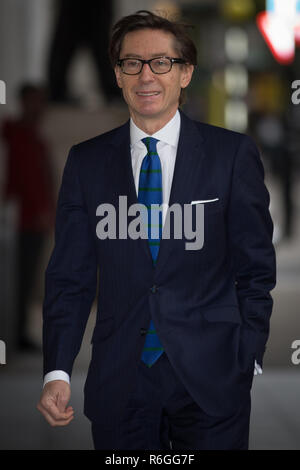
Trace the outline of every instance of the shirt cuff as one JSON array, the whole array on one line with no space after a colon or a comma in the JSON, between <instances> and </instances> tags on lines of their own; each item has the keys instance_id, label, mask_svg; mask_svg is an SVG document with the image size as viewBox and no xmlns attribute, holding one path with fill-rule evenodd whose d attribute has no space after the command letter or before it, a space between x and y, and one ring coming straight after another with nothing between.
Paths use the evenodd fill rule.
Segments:
<instances>
[{"instance_id":1,"label":"shirt cuff","mask_svg":"<svg viewBox=\"0 0 300 470\"><path fill-rule=\"evenodd\" d=\"M44 380L43 387L49 382L51 381L58 380L62 380L70 384L70 376L65 372L61 370L55 370L48 373L44 376Z\"/></svg>"}]
</instances>

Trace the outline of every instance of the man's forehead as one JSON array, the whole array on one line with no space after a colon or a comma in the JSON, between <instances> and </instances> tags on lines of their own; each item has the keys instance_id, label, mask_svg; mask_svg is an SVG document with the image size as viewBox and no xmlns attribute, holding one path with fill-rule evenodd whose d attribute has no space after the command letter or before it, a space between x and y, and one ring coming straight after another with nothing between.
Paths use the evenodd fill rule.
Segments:
<instances>
[{"instance_id":1,"label":"man's forehead","mask_svg":"<svg viewBox=\"0 0 300 470\"><path fill-rule=\"evenodd\" d=\"M131 55L134 57L142 57L146 53L151 57L167 55L174 51L175 38L172 33L166 31L160 30L142 29L136 31L128 32L125 36L122 42L121 51L127 56ZM142 35L143 39L141 40Z\"/></svg>"},{"instance_id":2,"label":"man's forehead","mask_svg":"<svg viewBox=\"0 0 300 470\"><path fill-rule=\"evenodd\" d=\"M147 54L150 58L161 57L165 56L169 54L169 51L165 51L163 52L153 52L149 54ZM133 52L130 52L123 54L123 58L129 57L134 58L141 58L141 60L144 56L144 53L143 55L137 54Z\"/></svg>"}]
</instances>

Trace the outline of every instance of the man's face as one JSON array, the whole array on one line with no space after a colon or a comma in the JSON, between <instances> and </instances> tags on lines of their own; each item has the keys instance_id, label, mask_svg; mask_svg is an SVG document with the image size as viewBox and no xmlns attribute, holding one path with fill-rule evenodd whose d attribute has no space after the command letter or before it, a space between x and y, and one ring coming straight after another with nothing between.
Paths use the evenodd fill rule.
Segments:
<instances>
[{"instance_id":1,"label":"man's face","mask_svg":"<svg viewBox=\"0 0 300 470\"><path fill-rule=\"evenodd\" d=\"M127 75L122 72L119 66L115 66L115 71L118 85L122 90L125 101L128 105L130 114L137 123L150 119L154 119L163 124L174 115L178 107L181 88L185 88L191 80L193 69L192 65L188 65L173 64L171 71L165 74L156 74L152 72L148 64L144 64L143 68L140 74L136 75ZM174 58L180 58L178 53L174 50L174 36L170 33L159 30L144 29L127 33L123 41L120 54L120 59L128 57L147 60L155 57L166 56Z\"/></svg>"}]
</instances>

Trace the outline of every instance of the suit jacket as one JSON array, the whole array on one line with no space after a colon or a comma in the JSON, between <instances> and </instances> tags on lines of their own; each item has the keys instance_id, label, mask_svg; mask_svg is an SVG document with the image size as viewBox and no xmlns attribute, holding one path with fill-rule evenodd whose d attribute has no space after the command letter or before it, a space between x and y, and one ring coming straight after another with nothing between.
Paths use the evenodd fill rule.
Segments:
<instances>
[{"instance_id":1,"label":"suit jacket","mask_svg":"<svg viewBox=\"0 0 300 470\"><path fill-rule=\"evenodd\" d=\"M255 359L261 365L268 336L272 302L270 291L275 287L275 256L272 241L273 226L269 212L269 195L264 183L264 171L256 146L248 136L191 120L181 112L181 129L169 203L188 204L194 200L219 199L204 206L204 244L201 250L185 250L186 239L162 239L156 265L152 261L147 239L99 239L95 233L99 217L95 213L102 202L115 205L118 220L118 197L126 194L129 206L138 202L131 165L129 121L120 127L74 146L70 151L65 168L58 200L55 245L46 273L43 338L44 352L44 373L59 369L71 374L74 360L79 351L86 324L99 281L97 317L92 339L92 356L85 385L85 414L92 420L110 420L121 413L134 386L147 328L152 317L159 337L172 366L194 400L209 414L218 416L231 414L250 393Z\"/></svg>"}]
</instances>

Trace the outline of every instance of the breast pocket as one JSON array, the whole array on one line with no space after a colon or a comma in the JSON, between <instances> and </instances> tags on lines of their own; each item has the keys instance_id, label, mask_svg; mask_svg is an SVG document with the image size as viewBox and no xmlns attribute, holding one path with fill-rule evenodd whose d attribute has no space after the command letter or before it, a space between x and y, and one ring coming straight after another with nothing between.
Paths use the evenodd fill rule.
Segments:
<instances>
[{"instance_id":1,"label":"breast pocket","mask_svg":"<svg viewBox=\"0 0 300 470\"><path fill-rule=\"evenodd\" d=\"M204 211L204 214L209 214L217 212L222 211L223 207L222 201L217 197L212 198L214 197L204 199L203 197L194 197L194 200L190 202L194 212L196 209L198 205L202 206Z\"/></svg>"},{"instance_id":2,"label":"breast pocket","mask_svg":"<svg viewBox=\"0 0 300 470\"><path fill-rule=\"evenodd\" d=\"M223 207L221 201L219 200L215 201L209 202L206 203L203 203L204 211L204 216L216 213L222 211Z\"/></svg>"}]
</instances>

